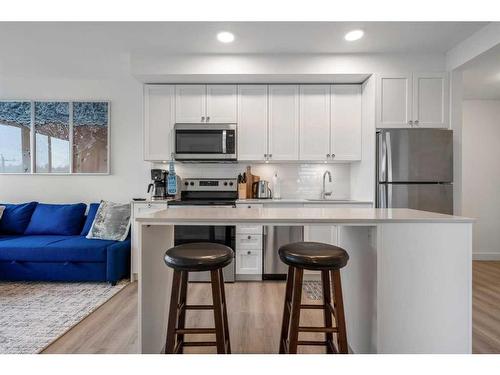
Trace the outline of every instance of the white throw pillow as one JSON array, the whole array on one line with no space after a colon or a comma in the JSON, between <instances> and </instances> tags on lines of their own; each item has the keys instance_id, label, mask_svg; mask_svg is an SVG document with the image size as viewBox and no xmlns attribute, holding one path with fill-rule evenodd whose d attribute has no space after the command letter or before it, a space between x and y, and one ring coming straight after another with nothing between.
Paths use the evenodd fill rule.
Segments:
<instances>
[{"instance_id":1,"label":"white throw pillow","mask_svg":"<svg viewBox=\"0 0 500 375\"><path fill-rule=\"evenodd\" d=\"M0 220L1 220L3 213L5 209L5 206L0 206Z\"/></svg>"},{"instance_id":2,"label":"white throw pillow","mask_svg":"<svg viewBox=\"0 0 500 375\"><path fill-rule=\"evenodd\" d=\"M87 239L93 239L123 241L127 238L130 226L131 212L131 208L130 204L121 204L105 201L101 201L93 222L91 227L86 237Z\"/></svg>"}]
</instances>

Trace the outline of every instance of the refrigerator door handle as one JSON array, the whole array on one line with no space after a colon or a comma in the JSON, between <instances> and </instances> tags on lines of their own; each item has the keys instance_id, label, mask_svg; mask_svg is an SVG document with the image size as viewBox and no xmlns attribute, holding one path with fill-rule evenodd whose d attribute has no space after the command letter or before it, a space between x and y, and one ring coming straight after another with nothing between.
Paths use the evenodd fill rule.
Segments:
<instances>
[{"instance_id":1,"label":"refrigerator door handle","mask_svg":"<svg viewBox=\"0 0 500 375\"><path fill-rule=\"evenodd\" d=\"M386 152L385 150L386 159L385 157L386 166L385 164L387 178L386 179L387 182L392 182L392 158L391 143L390 132L386 132L385 135L386 135L385 144Z\"/></svg>"},{"instance_id":2,"label":"refrigerator door handle","mask_svg":"<svg viewBox=\"0 0 500 375\"><path fill-rule=\"evenodd\" d=\"M392 208L392 186L391 184L387 184L386 191L386 207L388 208Z\"/></svg>"},{"instance_id":3,"label":"refrigerator door handle","mask_svg":"<svg viewBox=\"0 0 500 375\"><path fill-rule=\"evenodd\" d=\"M378 187L378 193L377 200L378 198L377 208L387 208L387 184L379 184Z\"/></svg>"},{"instance_id":4,"label":"refrigerator door handle","mask_svg":"<svg viewBox=\"0 0 500 375\"><path fill-rule=\"evenodd\" d=\"M381 132L377 134L378 138L377 137L378 143L378 171L379 175L378 178L378 182L385 182L387 177L386 174L386 148L384 136L385 133Z\"/></svg>"}]
</instances>

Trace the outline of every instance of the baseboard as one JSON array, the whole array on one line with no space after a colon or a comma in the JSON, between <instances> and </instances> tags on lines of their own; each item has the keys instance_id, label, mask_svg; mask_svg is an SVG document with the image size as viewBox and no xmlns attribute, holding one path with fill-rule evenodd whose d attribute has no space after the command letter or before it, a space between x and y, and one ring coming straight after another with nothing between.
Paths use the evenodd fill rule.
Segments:
<instances>
[{"instance_id":1,"label":"baseboard","mask_svg":"<svg viewBox=\"0 0 500 375\"><path fill-rule=\"evenodd\" d=\"M475 252L472 254L473 260L488 261L500 261L500 252Z\"/></svg>"}]
</instances>

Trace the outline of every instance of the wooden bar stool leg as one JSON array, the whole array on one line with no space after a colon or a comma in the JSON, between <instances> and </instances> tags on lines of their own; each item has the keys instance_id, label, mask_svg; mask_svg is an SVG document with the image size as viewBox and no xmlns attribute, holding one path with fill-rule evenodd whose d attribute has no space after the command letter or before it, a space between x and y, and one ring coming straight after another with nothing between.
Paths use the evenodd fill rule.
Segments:
<instances>
[{"instance_id":1,"label":"wooden bar stool leg","mask_svg":"<svg viewBox=\"0 0 500 375\"><path fill-rule=\"evenodd\" d=\"M291 311L291 316L289 348L289 354L296 354L297 352L299 331L301 305L302 289L303 273L303 269L299 268L294 268L294 274L293 291Z\"/></svg>"},{"instance_id":2,"label":"wooden bar stool leg","mask_svg":"<svg viewBox=\"0 0 500 375\"><path fill-rule=\"evenodd\" d=\"M185 327L186 311L185 307L187 303L188 274L188 271L181 271L180 291L179 300L179 309L181 309L179 312L177 328L180 329L184 329ZM179 334L177 335L179 350L178 348L178 353L183 353L184 349L184 334Z\"/></svg>"},{"instance_id":3,"label":"wooden bar stool leg","mask_svg":"<svg viewBox=\"0 0 500 375\"><path fill-rule=\"evenodd\" d=\"M280 340L279 353L282 354L286 353L286 343L288 339L290 321L290 317L291 303L293 291L293 283L294 267L288 267L288 272L284 302L282 324Z\"/></svg>"},{"instance_id":4,"label":"wooden bar stool leg","mask_svg":"<svg viewBox=\"0 0 500 375\"><path fill-rule=\"evenodd\" d=\"M340 270L332 270L332 276L333 288L336 325L338 328L337 338L338 346L339 353L344 354L348 354L348 349L346 329L344 310L342 291L341 281Z\"/></svg>"},{"instance_id":5,"label":"wooden bar stool leg","mask_svg":"<svg viewBox=\"0 0 500 375\"><path fill-rule=\"evenodd\" d=\"M225 295L225 288L223 274L223 270L219 268L219 276L221 292L221 298L223 306L223 321L224 325L225 339L227 347L227 351L226 349L227 354L231 354L230 338L229 329L226 298Z\"/></svg>"},{"instance_id":6,"label":"wooden bar stool leg","mask_svg":"<svg viewBox=\"0 0 500 375\"><path fill-rule=\"evenodd\" d=\"M220 278L217 270L211 270L211 279L212 295L213 299L216 340L217 354L226 354L225 345L225 341L224 326L222 312L222 302L221 295Z\"/></svg>"},{"instance_id":7,"label":"wooden bar stool leg","mask_svg":"<svg viewBox=\"0 0 500 375\"><path fill-rule=\"evenodd\" d=\"M324 316L324 326L327 328L333 328L332 315L329 306L331 303L331 293L329 271L324 269L321 274L323 297L324 308L323 312ZM330 332L325 333L326 349L328 354L332 354L335 352L333 340L333 334Z\"/></svg>"},{"instance_id":8,"label":"wooden bar stool leg","mask_svg":"<svg viewBox=\"0 0 500 375\"><path fill-rule=\"evenodd\" d=\"M171 293L169 312L168 318L167 329L166 341L165 348L165 354L173 354L176 342L176 329L178 309L179 298L180 294L180 290L181 272L174 270L173 273L173 277Z\"/></svg>"}]
</instances>

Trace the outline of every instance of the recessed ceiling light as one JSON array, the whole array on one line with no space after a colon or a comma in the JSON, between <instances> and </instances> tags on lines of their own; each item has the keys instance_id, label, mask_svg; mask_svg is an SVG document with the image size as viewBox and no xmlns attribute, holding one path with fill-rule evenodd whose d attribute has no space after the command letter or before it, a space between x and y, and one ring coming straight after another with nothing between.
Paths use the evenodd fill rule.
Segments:
<instances>
[{"instance_id":1,"label":"recessed ceiling light","mask_svg":"<svg viewBox=\"0 0 500 375\"><path fill-rule=\"evenodd\" d=\"M220 42L225 43L230 43L234 41L235 37L231 32L224 31L217 33L217 38Z\"/></svg>"},{"instance_id":2,"label":"recessed ceiling light","mask_svg":"<svg viewBox=\"0 0 500 375\"><path fill-rule=\"evenodd\" d=\"M353 30L345 34L345 40L350 41L354 41L358 40L362 38L364 34L364 31L359 29L355 30Z\"/></svg>"}]
</instances>

